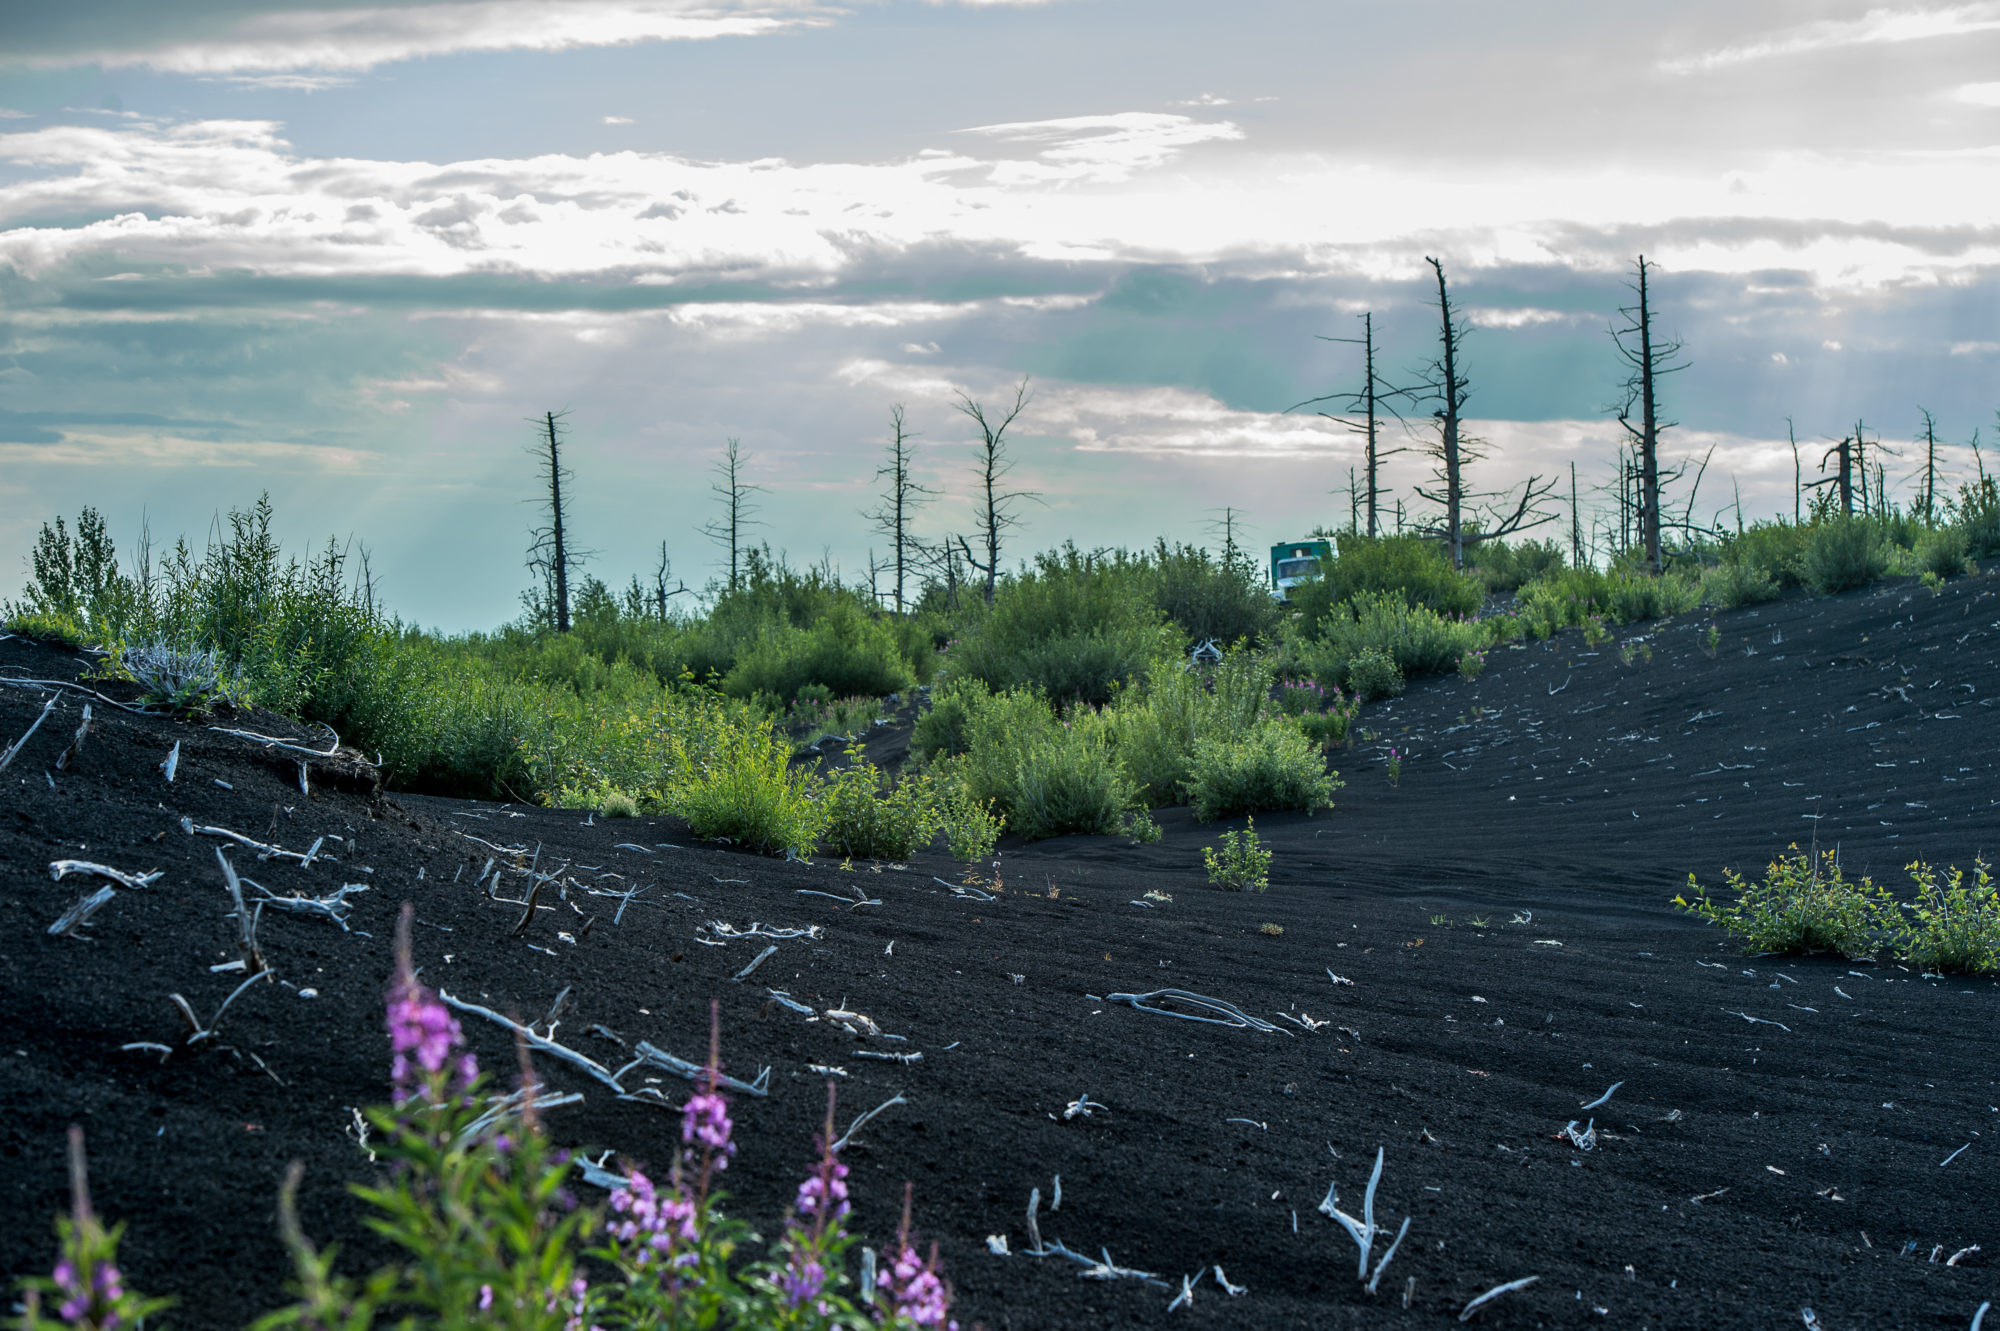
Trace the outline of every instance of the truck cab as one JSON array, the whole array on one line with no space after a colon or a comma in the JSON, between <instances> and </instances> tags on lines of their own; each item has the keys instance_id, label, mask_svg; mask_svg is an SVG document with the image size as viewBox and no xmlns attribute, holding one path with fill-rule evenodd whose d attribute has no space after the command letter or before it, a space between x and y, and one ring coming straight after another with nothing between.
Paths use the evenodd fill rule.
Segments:
<instances>
[{"instance_id":1,"label":"truck cab","mask_svg":"<svg viewBox=\"0 0 2000 1331\"><path fill-rule=\"evenodd\" d=\"M1270 552L1271 596L1281 603L1287 603L1290 588L1320 575L1322 563L1330 563L1338 554L1333 538L1318 537L1273 545Z\"/></svg>"}]
</instances>

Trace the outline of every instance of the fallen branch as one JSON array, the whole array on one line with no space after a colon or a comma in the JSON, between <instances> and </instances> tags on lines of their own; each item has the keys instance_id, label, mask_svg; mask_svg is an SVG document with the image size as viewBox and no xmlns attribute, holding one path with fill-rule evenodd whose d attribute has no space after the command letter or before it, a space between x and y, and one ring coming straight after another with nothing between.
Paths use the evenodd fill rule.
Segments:
<instances>
[{"instance_id":1,"label":"fallen branch","mask_svg":"<svg viewBox=\"0 0 2000 1331\"><path fill-rule=\"evenodd\" d=\"M162 761L159 767L166 781L170 784L175 781L181 750L181 741L176 740L167 758Z\"/></svg>"},{"instance_id":2,"label":"fallen branch","mask_svg":"<svg viewBox=\"0 0 2000 1331\"><path fill-rule=\"evenodd\" d=\"M337 756L340 743L337 733L329 726L324 727L333 737L331 745L323 752L277 738L252 732L210 725L207 729L225 734L258 742L269 748L275 748L304 754L311 757L330 758Z\"/></svg>"},{"instance_id":3,"label":"fallen branch","mask_svg":"<svg viewBox=\"0 0 2000 1331\"><path fill-rule=\"evenodd\" d=\"M0 685L22 687L51 688L76 692L118 709L138 715L158 715L145 708L121 703L74 682L55 680L0 678Z\"/></svg>"},{"instance_id":4,"label":"fallen branch","mask_svg":"<svg viewBox=\"0 0 2000 1331\"><path fill-rule=\"evenodd\" d=\"M44 702L42 710L21 737L10 746L0 753L0 772L9 766L51 713L57 699L52 696Z\"/></svg>"},{"instance_id":5,"label":"fallen branch","mask_svg":"<svg viewBox=\"0 0 2000 1331\"><path fill-rule=\"evenodd\" d=\"M1376 1226L1373 1216L1374 1202L1384 1166L1386 1148L1378 1147L1378 1155L1364 1196L1364 1216L1359 1221L1339 1209L1337 1203L1337 1184L1330 1183L1328 1194L1318 1209L1332 1218L1343 1227L1357 1244L1359 1255L1357 1278L1367 1278L1367 1293L1374 1294L1381 1277L1410 1226L1411 1218L1406 1216L1396 1237L1375 1268L1373 1276L1369 1278L1368 1264L1375 1240L1383 1232Z\"/></svg>"},{"instance_id":6,"label":"fallen branch","mask_svg":"<svg viewBox=\"0 0 2000 1331\"><path fill-rule=\"evenodd\" d=\"M633 1050L637 1056L616 1074L621 1078L635 1067L645 1065L672 1072L691 1081L704 1079L710 1074L706 1065L685 1060L660 1049L645 1041L639 1041ZM760 1071L754 1082L746 1082L719 1072L715 1074L716 1084L761 1097L767 1097L771 1069L767 1067Z\"/></svg>"},{"instance_id":7,"label":"fallen branch","mask_svg":"<svg viewBox=\"0 0 2000 1331\"><path fill-rule=\"evenodd\" d=\"M183 831L190 835L201 835L217 837L256 851L260 859L287 859L299 861L302 867L317 859L331 863L336 862L332 857L319 855L317 846L325 840L319 837L312 849L305 853L286 850L274 844L262 842L225 828L194 824L190 818L184 817L180 820Z\"/></svg>"},{"instance_id":8,"label":"fallen branch","mask_svg":"<svg viewBox=\"0 0 2000 1331\"><path fill-rule=\"evenodd\" d=\"M49 864L53 880L59 881L71 872L92 874L109 879L128 889L146 888L163 877L163 870L156 870L135 874L93 862L74 860L59 860Z\"/></svg>"},{"instance_id":9,"label":"fallen branch","mask_svg":"<svg viewBox=\"0 0 2000 1331\"><path fill-rule=\"evenodd\" d=\"M253 972L263 972L269 969L256 940L257 919L248 906L242 890L242 882L219 846L214 851L222 870L235 907L234 913L238 923L238 946L246 966Z\"/></svg>"},{"instance_id":10,"label":"fallen branch","mask_svg":"<svg viewBox=\"0 0 2000 1331\"><path fill-rule=\"evenodd\" d=\"M270 971L259 971L241 983L219 1006L214 1016L205 1026L199 1022L189 1002L178 992L169 995L169 1000L176 1005L192 1030L185 1044L191 1045L214 1036L223 1015L236 998L257 982L270 977Z\"/></svg>"},{"instance_id":11,"label":"fallen branch","mask_svg":"<svg viewBox=\"0 0 2000 1331\"><path fill-rule=\"evenodd\" d=\"M731 977L731 982L741 982L754 972L761 964L779 950L776 944L770 944L737 973Z\"/></svg>"},{"instance_id":12,"label":"fallen branch","mask_svg":"<svg viewBox=\"0 0 2000 1331\"><path fill-rule=\"evenodd\" d=\"M52 936L82 937L78 931L88 923L92 915L116 897L116 889L107 886L79 899L48 928L47 933Z\"/></svg>"},{"instance_id":13,"label":"fallen branch","mask_svg":"<svg viewBox=\"0 0 2000 1331\"><path fill-rule=\"evenodd\" d=\"M57 770L65 770L71 758L81 751L82 747L92 730L92 718L91 705L87 702L83 705L81 721L73 737L71 744L58 755L54 765Z\"/></svg>"},{"instance_id":14,"label":"fallen branch","mask_svg":"<svg viewBox=\"0 0 2000 1331\"><path fill-rule=\"evenodd\" d=\"M516 1037L532 1049L539 1050L573 1065L622 1095L625 1093L618 1076L585 1055L537 1034L527 1027L491 1009L461 1000L440 989L438 998L449 1007L483 1017L514 1032Z\"/></svg>"},{"instance_id":15,"label":"fallen branch","mask_svg":"<svg viewBox=\"0 0 2000 1331\"><path fill-rule=\"evenodd\" d=\"M1526 1288L1539 1280L1539 1276L1531 1276L1495 1286L1471 1300L1461 1312L1458 1319L1461 1323L1469 1321L1474 1313L1505 1294Z\"/></svg>"},{"instance_id":16,"label":"fallen branch","mask_svg":"<svg viewBox=\"0 0 2000 1331\"><path fill-rule=\"evenodd\" d=\"M1612 1097L1626 1082L1622 1080L1614 1083L1601 1097L1579 1107L1584 1110L1589 1110L1606 1104Z\"/></svg>"},{"instance_id":17,"label":"fallen branch","mask_svg":"<svg viewBox=\"0 0 2000 1331\"><path fill-rule=\"evenodd\" d=\"M1178 989L1161 989L1140 994L1114 993L1107 996L1107 1001L1125 1003L1137 1009L1182 1019L1269 1032L1283 1029L1271 1023L1250 1015L1229 1003ZM1218 1015L1202 1015L1172 1011L1166 1008L1146 1006L1149 1000L1174 1000Z\"/></svg>"},{"instance_id":18,"label":"fallen branch","mask_svg":"<svg viewBox=\"0 0 2000 1331\"><path fill-rule=\"evenodd\" d=\"M908 1103L904 1095L900 1093L872 1109L860 1115L852 1121L847 1131L830 1149L837 1154L846 1147L860 1128L879 1114L895 1105Z\"/></svg>"},{"instance_id":19,"label":"fallen branch","mask_svg":"<svg viewBox=\"0 0 2000 1331\"><path fill-rule=\"evenodd\" d=\"M260 909L267 905L275 909L292 913L322 915L338 925L345 932L351 932L346 920L353 908L346 900L349 895L370 890L367 884L346 884L336 891L323 897L310 897L302 895L280 896L272 893L261 884L245 879L249 884L263 894L256 903Z\"/></svg>"}]
</instances>

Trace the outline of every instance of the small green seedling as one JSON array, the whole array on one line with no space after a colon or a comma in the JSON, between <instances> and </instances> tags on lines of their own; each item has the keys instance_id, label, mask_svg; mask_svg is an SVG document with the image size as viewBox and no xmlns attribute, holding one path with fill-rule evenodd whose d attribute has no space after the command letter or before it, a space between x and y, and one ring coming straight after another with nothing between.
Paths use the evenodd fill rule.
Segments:
<instances>
[{"instance_id":1,"label":"small green seedling","mask_svg":"<svg viewBox=\"0 0 2000 1331\"><path fill-rule=\"evenodd\" d=\"M1271 852L1262 848L1254 828L1254 819L1248 819L1244 830L1225 833L1222 838L1222 849L1219 855L1214 847L1204 847L1203 854L1210 886L1223 890L1263 892L1267 889L1269 870L1273 857Z\"/></svg>"}]
</instances>

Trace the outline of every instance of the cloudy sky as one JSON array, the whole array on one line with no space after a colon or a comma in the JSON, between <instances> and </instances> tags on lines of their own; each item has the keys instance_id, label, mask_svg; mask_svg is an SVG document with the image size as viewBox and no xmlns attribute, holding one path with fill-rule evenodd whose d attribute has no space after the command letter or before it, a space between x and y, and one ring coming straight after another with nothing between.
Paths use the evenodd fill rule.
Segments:
<instances>
[{"instance_id":1,"label":"cloudy sky","mask_svg":"<svg viewBox=\"0 0 2000 1331\"><path fill-rule=\"evenodd\" d=\"M394 609L451 630L490 626L516 613L532 490L528 416L568 408L577 529L598 574L619 584L666 549L691 585L712 574L710 468L727 438L741 439L771 545L858 575L884 546L865 526L892 404L906 403L924 480L942 493L920 520L927 535L970 528L970 432L950 406L958 389L992 403L1028 374L1035 398L1018 426L1016 480L1044 500L1026 511L1017 549L1198 540L1227 505L1266 543L1346 519L1354 437L1291 404L1358 384L1358 315L1373 312L1386 373L1406 379L1436 338L1423 257L1442 258L1465 316L1483 489L1577 468L1586 498L1612 476L1620 371L1608 334L1634 256L1656 261L1655 306L1693 364L1668 382L1675 455L1713 454L1697 515L1790 511L1792 418L1811 477L1826 441L1864 418L1906 491L1920 406L1936 413L1958 475L2000 405L2000 2L1867 4L1698 0L1651 8L1548 0L1233 0L561 0L357 4L344 0L70 0L0 6L0 588L17 587L39 522L94 503L128 547L144 512L157 535L204 536L215 513L271 492L287 539L366 541ZM1391 461L1387 480L1408 504L1427 464L1414 452Z\"/></svg>"}]
</instances>

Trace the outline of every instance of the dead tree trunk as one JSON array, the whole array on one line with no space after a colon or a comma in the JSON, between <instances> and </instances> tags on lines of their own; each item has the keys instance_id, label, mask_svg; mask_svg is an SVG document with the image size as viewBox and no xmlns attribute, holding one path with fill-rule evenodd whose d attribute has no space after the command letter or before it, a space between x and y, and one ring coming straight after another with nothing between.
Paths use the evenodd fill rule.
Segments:
<instances>
[{"instance_id":1,"label":"dead tree trunk","mask_svg":"<svg viewBox=\"0 0 2000 1331\"><path fill-rule=\"evenodd\" d=\"M1824 484L1829 481L1837 483L1843 517L1853 516L1854 487L1853 482L1853 439L1843 436L1837 443L1827 450L1820 465L1823 472L1828 460L1837 457L1838 461L1837 475L1819 483Z\"/></svg>"},{"instance_id":2,"label":"dead tree trunk","mask_svg":"<svg viewBox=\"0 0 2000 1331\"><path fill-rule=\"evenodd\" d=\"M892 438L887 448L888 460L876 473L877 478L887 478L888 485L880 508L864 514L874 522L876 530L889 537L893 544L894 602L897 613L905 611L905 581L911 558L912 542L908 525L915 510L936 492L914 481L910 468L914 435L906 430L904 406L897 404L891 410Z\"/></svg>"},{"instance_id":3,"label":"dead tree trunk","mask_svg":"<svg viewBox=\"0 0 2000 1331\"><path fill-rule=\"evenodd\" d=\"M531 592L525 597L531 617L563 634L571 631L570 578L573 568L581 562L581 552L575 549L571 537L565 482L573 480L573 472L561 461L565 412L549 411L534 419L537 439L531 448L546 497L548 525L532 530L527 565L541 577L542 585L539 594Z\"/></svg>"},{"instance_id":4,"label":"dead tree trunk","mask_svg":"<svg viewBox=\"0 0 2000 1331\"><path fill-rule=\"evenodd\" d=\"M1467 510L1480 499L1496 497L1474 495L1465 488L1465 469L1483 457L1476 442L1462 435L1462 412L1469 395L1469 382L1459 366L1461 346L1468 329L1453 319L1447 282L1439 259L1426 257L1434 271L1441 328L1439 354L1431 361L1420 387L1411 391L1439 404L1433 415L1438 424L1437 440L1429 450L1438 465L1433 478L1442 485L1442 491L1416 490L1420 495L1444 507L1442 521L1428 524L1427 532L1444 543L1454 569L1463 570L1466 546L1499 538L1554 519L1554 515L1533 512L1535 504L1554 490L1555 481L1543 482L1538 474L1527 478L1512 514L1495 510L1491 528L1472 533L1467 531Z\"/></svg>"},{"instance_id":5,"label":"dead tree trunk","mask_svg":"<svg viewBox=\"0 0 2000 1331\"><path fill-rule=\"evenodd\" d=\"M728 438L722 458L712 468L719 481L710 488L725 506L723 516L704 525L700 530L717 544L726 547L727 589L733 593L740 585L744 533L751 527L763 525L753 516L760 510L751 497L765 488L742 480L744 459L738 438Z\"/></svg>"},{"instance_id":6,"label":"dead tree trunk","mask_svg":"<svg viewBox=\"0 0 2000 1331\"><path fill-rule=\"evenodd\" d=\"M1342 404L1340 411L1323 411L1317 414L1337 422L1364 438L1365 500L1359 501L1366 515L1366 535L1372 540L1380 533L1380 473L1384 459L1409 450L1382 448L1380 416L1385 412L1403 420L1391 404L1396 397L1409 397L1411 390L1390 385L1378 374L1372 330L1372 312L1363 312L1364 336L1360 339L1321 336L1320 340L1359 345L1364 347L1364 381L1362 389L1312 398L1286 410L1295 410L1303 406L1336 401ZM1349 489L1351 513L1357 503L1356 487L1351 476ZM1359 520L1351 520L1351 527L1358 532Z\"/></svg>"},{"instance_id":7,"label":"dead tree trunk","mask_svg":"<svg viewBox=\"0 0 2000 1331\"><path fill-rule=\"evenodd\" d=\"M1925 446L1925 461L1920 502L1923 519L1928 524L1935 522L1936 507L1935 488L1936 471L1935 460L1936 439L1935 434L1935 418L1931 412L1920 407L1922 419L1922 441Z\"/></svg>"},{"instance_id":8,"label":"dead tree trunk","mask_svg":"<svg viewBox=\"0 0 2000 1331\"><path fill-rule=\"evenodd\" d=\"M960 391L957 409L976 424L981 435L977 468L979 495L975 526L987 557L983 564L972 556L970 547L961 542L967 560L984 578L984 599L990 604L994 599L1003 533L1020 522L1015 506L1020 500L1040 498L1032 491L1005 491L1002 486L1013 465L1006 452L1005 433L1033 398L1028 390L1029 379L1024 376L1017 387L1013 404L998 418L990 421L982 405Z\"/></svg>"},{"instance_id":9,"label":"dead tree trunk","mask_svg":"<svg viewBox=\"0 0 2000 1331\"><path fill-rule=\"evenodd\" d=\"M1794 526L1800 525L1803 519L1802 504L1802 491L1803 487L1801 462L1792 418L1787 417L1788 436L1794 461L1795 475L1794 498Z\"/></svg>"},{"instance_id":10,"label":"dead tree trunk","mask_svg":"<svg viewBox=\"0 0 2000 1331\"><path fill-rule=\"evenodd\" d=\"M1636 283L1629 286L1637 295L1637 304L1619 309L1628 322L1611 330L1618 351L1630 369L1618 420L1632 441L1636 455L1636 511L1638 534L1648 569L1657 574L1662 570L1661 537L1662 511L1658 434L1675 423L1660 421L1658 407L1659 378L1687 367L1685 362L1674 364L1682 344L1655 336L1649 289L1649 266L1642 254L1636 264ZM1634 407L1639 409L1639 423L1635 426L1631 418Z\"/></svg>"}]
</instances>

